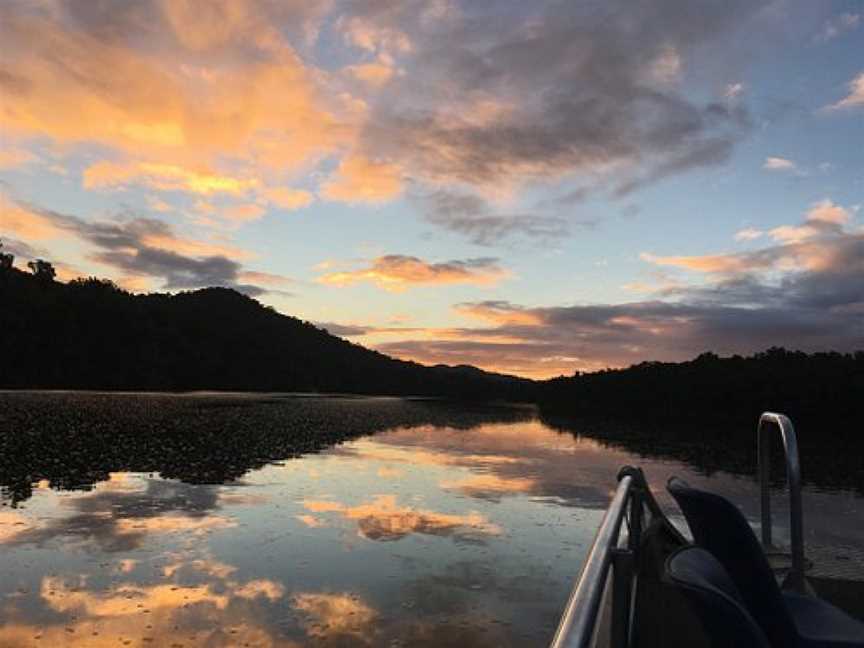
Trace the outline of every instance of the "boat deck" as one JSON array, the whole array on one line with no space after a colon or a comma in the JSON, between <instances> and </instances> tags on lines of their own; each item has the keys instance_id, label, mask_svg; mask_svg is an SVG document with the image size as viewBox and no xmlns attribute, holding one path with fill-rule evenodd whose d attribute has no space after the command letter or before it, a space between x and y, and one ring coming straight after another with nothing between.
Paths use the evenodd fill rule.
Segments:
<instances>
[{"instance_id":1,"label":"boat deck","mask_svg":"<svg viewBox=\"0 0 864 648\"><path fill-rule=\"evenodd\" d=\"M807 558L812 562L812 566L807 572L807 579L817 595L844 610L855 618L864 619L864 550L858 547L844 546L830 546L811 544L806 547Z\"/></svg>"}]
</instances>

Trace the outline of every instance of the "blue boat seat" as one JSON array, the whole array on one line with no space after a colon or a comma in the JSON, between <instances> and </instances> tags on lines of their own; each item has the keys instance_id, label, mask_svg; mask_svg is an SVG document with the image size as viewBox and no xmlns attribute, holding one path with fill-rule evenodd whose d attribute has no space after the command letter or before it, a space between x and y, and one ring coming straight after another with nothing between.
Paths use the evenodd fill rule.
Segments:
<instances>
[{"instance_id":1,"label":"blue boat seat","mask_svg":"<svg viewBox=\"0 0 864 648\"><path fill-rule=\"evenodd\" d=\"M772 648L765 635L746 609L742 598L729 575L710 553L699 547L689 546L678 550L668 557L665 567L665 579L688 601L710 639L713 648ZM687 637L679 637L682 641L679 645L686 645Z\"/></svg>"},{"instance_id":2,"label":"blue boat seat","mask_svg":"<svg viewBox=\"0 0 864 648\"><path fill-rule=\"evenodd\" d=\"M683 513L697 545L707 550L717 559L731 578L741 596L747 610L775 648L864 648L864 624L848 616L844 612L817 598L781 591L760 544L748 522L738 508L722 496L691 487L684 481L674 477L669 480L667 487Z\"/></svg>"}]
</instances>

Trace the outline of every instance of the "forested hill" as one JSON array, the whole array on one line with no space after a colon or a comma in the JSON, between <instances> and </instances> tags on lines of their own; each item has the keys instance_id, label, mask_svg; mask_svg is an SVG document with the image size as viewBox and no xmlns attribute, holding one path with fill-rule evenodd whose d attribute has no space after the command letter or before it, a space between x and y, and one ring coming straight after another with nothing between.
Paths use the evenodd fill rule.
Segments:
<instances>
[{"instance_id":1,"label":"forested hill","mask_svg":"<svg viewBox=\"0 0 864 648\"><path fill-rule=\"evenodd\" d=\"M704 353L692 361L678 363L644 362L625 369L609 370L546 381L541 392L541 404L546 411L575 416L596 416L672 422L697 422L701 426L709 426L719 421L734 419L755 422L760 413L767 411L783 412L798 420L829 422L856 421L854 433L859 434L861 418L864 414L864 350L853 353L806 353L773 348L747 357L719 357L712 353Z\"/></svg>"},{"instance_id":2,"label":"forested hill","mask_svg":"<svg viewBox=\"0 0 864 648\"><path fill-rule=\"evenodd\" d=\"M346 392L365 394L418 395L522 401L534 400L535 382L463 367L429 367L392 358L344 340L297 318L283 315L238 292L224 288L210 288L176 294L130 294L108 281L89 279L62 283L54 280L51 266L34 267L31 275L6 264L0 264L0 388L42 388L132 390L234 390Z\"/></svg>"}]
</instances>

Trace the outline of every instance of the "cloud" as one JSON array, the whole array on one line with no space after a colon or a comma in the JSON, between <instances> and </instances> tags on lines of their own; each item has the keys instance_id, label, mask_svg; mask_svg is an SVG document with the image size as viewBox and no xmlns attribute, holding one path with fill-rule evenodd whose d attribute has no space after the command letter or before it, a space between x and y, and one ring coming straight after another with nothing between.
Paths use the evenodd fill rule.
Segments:
<instances>
[{"instance_id":1,"label":"cloud","mask_svg":"<svg viewBox=\"0 0 864 648\"><path fill-rule=\"evenodd\" d=\"M250 277L239 262L250 257L247 251L228 245L199 241L178 236L168 224L160 220L139 217L114 221L88 221L73 215L63 214L13 200L7 196L0 195L4 201L4 229L28 239L62 239L71 235L95 249L87 256L91 261L111 267L121 273L120 283L143 278L150 278L160 280L163 288L170 290L215 286L231 287L251 295L258 295L268 290L255 284L243 283L242 275ZM265 285L273 285L272 279L268 276Z\"/></svg>"},{"instance_id":2,"label":"cloud","mask_svg":"<svg viewBox=\"0 0 864 648\"><path fill-rule=\"evenodd\" d=\"M267 286L279 286L291 284L293 280L285 276L267 272L258 271L244 270L239 275L239 279L244 282L260 284Z\"/></svg>"},{"instance_id":3,"label":"cloud","mask_svg":"<svg viewBox=\"0 0 864 648\"><path fill-rule=\"evenodd\" d=\"M848 83L849 92L848 96L833 104L827 106L827 110L838 110L859 108L864 106L864 72L861 72L853 79Z\"/></svg>"},{"instance_id":4,"label":"cloud","mask_svg":"<svg viewBox=\"0 0 864 648\"><path fill-rule=\"evenodd\" d=\"M538 3L508 12L484 3L434 3L420 11L410 3L199 2L191 0L112 3L110 12L71 0L57 0L49 4L7 3L0 11L0 33L6 54L0 82L5 128L16 137L40 139L74 154L87 153L84 188L116 190L136 185L159 191L248 200L239 222L254 220L255 204L298 210L318 196L331 201L378 204L400 198L405 186L502 196L528 184L573 180L582 185L614 187L617 195L689 170L723 163L750 127L745 107L693 99L687 92L685 71L697 66L705 48L747 26L767 0L709 4L696 17L683 0L634 6L615 0L596 12L576 3ZM565 214L485 207L480 210L431 209L424 214L429 222L485 246L521 236L543 242L567 236L571 226ZM320 180L320 166L334 162L336 171L308 191L275 189L303 173ZM318 67L314 43L326 42L341 48L338 68Z\"/></svg>"},{"instance_id":5,"label":"cloud","mask_svg":"<svg viewBox=\"0 0 864 648\"><path fill-rule=\"evenodd\" d=\"M764 232L755 228L749 227L740 230L735 233L734 237L736 241L751 241L760 238L764 235Z\"/></svg>"},{"instance_id":6,"label":"cloud","mask_svg":"<svg viewBox=\"0 0 864 648\"><path fill-rule=\"evenodd\" d=\"M95 586L87 575L72 573L46 575L37 580L25 612L10 614L0 631L0 644L7 646L27 645L35 639L72 648L107 648L117 644L120 636L127 644L165 646L176 643L178 623L194 623L197 640L210 645L224 644L229 626L231 641L241 645L277 645L272 626L254 622L268 606L284 596L284 586L276 581L260 579L243 582L234 579L236 568L207 558L172 563L161 570L148 569L149 578L133 558L116 561L116 569L122 574L135 572L136 579L152 582L113 581L107 585Z\"/></svg>"},{"instance_id":7,"label":"cloud","mask_svg":"<svg viewBox=\"0 0 864 648\"><path fill-rule=\"evenodd\" d=\"M757 270L778 269L782 270L812 268L825 262L825 256L837 243L837 237L843 238L845 234L844 226L850 222L852 215L850 211L827 198L812 205L806 213L803 223L796 225L782 225L768 231L768 236L780 245L750 252L691 256L657 256L647 253L640 254L642 260L661 266L674 267L711 274L732 274ZM758 230L748 229L736 233L736 240L753 240L765 234Z\"/></svg>"},{"instance_id":8,"label":"cloud","mask_svg":"<svg viewBox=\"0 0 864 648\"><path fill-rule=\"evenodd\" d=\"M399 255L386 255L374 259L370 266L356 270L330 273L320 276L318 282L336 286L345 286L364 281L370 282L386 290L401 291L417 285L467 284L484 285L494 284L509 275L499 264L496 258L479 258L432 263L411 256Z\"/></svg>"},{"instance_id":9,"label":"cloud","mask_svg":"<svg viewBox=\"0 0 864 648\"><path fill-rule=\"evenodd\" d=\"M851 214L849 210L832 202L830 199L826 199L814 204L807 213L806 220L809 222L817 222L838 225L844 225L851 220Z\"/></svg>"},{"instance_id":10,"label":"cloud","mask_svg":"<svg viewBox=\"0 0 864 648\"><path fill-rule=\"evenodd\" d=\"M88 167L83 173L83 183L85 188L98 188L124 186L134 183L165 191L184 191L197 194L208 195L216 193L222 193L236 196L244 194L258 185L258 181L254 179L243 179L201 171L190 170L176 165L144 162L117 164L112 162L103 161Z\"/></svg>"},{"instance_id":11,"label":"cloud","mask_svg":"<svg viewBox=\"0 0 864 648\"><path fill-rule=\"evenodd\" d=\"M345 69L348 73L357 79L375 86L380 86L386 83L393 77L394 73L393 67L381 62L368 63L349 66Z\"/></svg>"},{"instance_id":12,"label":"cloud","mask_svg":"<svg viewBox=\"0 0 864 648\"><path fill-rule=\"evenodd\" d=\"M816 39L817 41L826 42L858 28L861 23L861 14L855 14L847 12L831 18L826 21Z\"/></svg>"},{"instance_id":13,"label":"cloud","mask_svg":"<svg viewBox=\"0 0 864 648\"><path fill-rule=\"evenodd\" d=\"M457 490L465 496L484 499L496 499L503 494L530 493L534 490L537 484L537 480L529 477L503 477L490 473L477 475L454 481L445 481L440 484L441 488L449 490Z\"/></svg>"},{"instance_id":14,"label":"cloud","mask_svg":"<svg viewBox=\"0 0 864 648\"><path fill-rule=\"evenodd\" d=\"M779 157L767 157L762 168L771 171L792 171L796 169L796 164L792 161L788 159Z\"/></svg>"},{"instance_id":15,"label":"cloud","mask_svg":"<svg viewBox=\"0 0 864 648\"><path fill-rule=\"evenodd\" d=\"M462 515L419 510L410 507L398 506L396 495L381 495L368 503L355 506L347 506L338 502L326 500L307 500L303 502L304 508L313 513L336 513L348 520L356 521L359 535L371 540L382 541L396 541L413 534L447 537L464 540L479 540L484 536L501 534L501 528L491 523L483 516L477 513L470 513Z\"/></svg>"},{"instance_id":16,"label":"cloud","mask_svg":"<svg viewBox=\"0 0 864 648\"><path fill-rule=\"evenodd\" d=\"M335 201L376 203L390 200L398 196L402 190L401 170L397 166L386 162L374 161L359 155L352 155L343 159L334 173L323 185L320 193L323 198Z\"/></svg>"},{"instance_id":17,"label":"cloud","mask_svg":"<svg viewBox=\"0 0 864 648\"><path fill-rule=\"evenodd\" d=\"M388 55L409 52L413 49L409 36L395 27L377 23L375 18L381 19L383 14L387 14L386 3L382 3L379 7L372 9L378 16L368 16L358 15L347 17L342 17L338 20L337 29L342 35L346 42L355 47L374 53L383 53Z\"/></svg>"},{"instance_id":18,"label":"cloud","mask_svg":"<svg viewBox=\"0 0 864 648\"><path fill-rule=\"evenodd\" d=\"M177 191L241 193L249 179L294 172L352 143L357 123L356 102L349 96L326 91L324 77L304 63L287 39L321 13L321 9L300 3L253 2L246 0L228 3L146 0L130 5L112 4L110 12L67 0L58 0L49 12L43 5L5 4L0 12L0 36L4 43L4 66L0 81L5 131L19 137L42 137L71 149L85 144L110 153L109 159L123 162L97 162L88 172L86 185L112 188L138 181ZM218 165L243 171L238 177L214 170Z\"/></svg>"},{"instance_id":19,"label":"cloud","mask_svg":"<svg viewBox=\"0 0 864 648\"><path fill-rule=\"evenodd\" d=\"M473 194L440 189L427 194L414 196L424 211L426 220L435 225L462 235L475 244L483 246L492 246L513 238L525 238L542 243L552 243L566 237L570 232L571 224L563 217L529 213L502 213L494 211L487 201ZM581 226L591 226L590 222L582 221Z\"/></svg>"},{"instance_id":20,"label":"cloud","mask_svg":"<svg viewBox=\"0 0 864 648\"><path fill-rule=\"evenodd\" d=\"M264 207L254 202L249 204L232 205L221 211L221 215L228 220L241 223L253 221L260 219L266 211Z\"/></svg>"},{"instance_id":21,"label":"cloud","mask_svg":"<svg viewBox=\"0 0 864 648\"><path fill-rule=\"evenodd\" d=\"M757 264L756 257L749 255L725 254L690 256L656 256L649 253L641 253L640 258L644 261L661 266L673 267L708 273L727 273L738 272L753 268ZM768 265L768 260L764 260L763 264Z\"/></svg>"},{"instance_id":22,"label":"cloud","mask_svg":"<svg viewBox=\"0 0 864 648\"><path fill-rule=\"evenodd\" d=\"M307 191L294 189L283 187L273 187L266 189L263 193L263 197L269 202L283 209L293 210L308 206L314 199L313 195Z\"/></svg>"},{"instance_id":23,"label":"cloud","mask_svg":"<svg viewBox=\"0 0 864 648\"><path fill-rule=\"evenodd\" d=\"M834 203L830 199L826 199L813 204L806 214L804 222L799 225L788 225L780 226L770 230L769 235L776 241L786 243L799 243L819 236L842 233L844 225L851 220L851 212L847 209Z\"/></svg>"},{"instance_id":24,"label":"cloud","mask_svg":"<svg viewBox=\"0 0 864 648\"><path fill-rule=\"evenodd\" d=\"M32 241L60 238L64 232L52 219L13 200L4 192L0 191L0 222L4 236L12 235Z\"/></svg>"},{"instance_id":25,"label":"cloud","mask_svg":"<svg viewBox=\"0 0 864 648\"><path fill-rule=\"evenodd\" d=\"M529 309L524 308L506 301L486 301L480 302L455 304L454 310L460 314L498 324L517 324L529 326L540 324L542 320Z\"/></svg>"},{"instance_id":26,"label":"cloud","mask_svg":"<svg viewBox=\"0 0 864 648\"><path fill-rule=\"evenodd\" d=\"M398 59L405 74L390 81L360 134L364 150L401 164L415 178L435 184L451 183L500 188L577 174L615 173L632 175L649 182L694 168L724 162L735 142L747 131L750 124L744 109L688 100L676 81L681 71L708 41L722 38L750 20L762 3L739 2L733 7L708 4L696 19L684 2L632 4L615 1L594 12L577 3L538 5L515 12L495 11L494 20L483 5L467 6L461 19L431 29L419 23L416 12L361 10L366 21L375 21L376 28L408 35L412 47ZM477 118L467 107L484 104L509 107Z\"/></svg>"},{"instance_id":27,"label":"cloud","mask_svg":"<svg viewBox=\"0 0 864 648\"><path fill-rule=\"evenodd\" d=\"M159 198L155 196L150 196L147 200L147 206L152 210L161 213L167 213L173 211L174 207Z\"/></svg>"},{"instance_id":28,"label":"cloud","mask_svg":"<svg viewBox=\"0 0 864 648\"><path fill-rule=\"evenodd\" d=\"M0 150L0 169L12 169L24 166L36 161L38 158L31 152L25 149L19 148L14 148L2 147Z\"/></svg>"},{"instance_id":29,"label":"cloud","mask_svg":"<svg viewBox=\"0 0 864 648\"><path fill-rule=\"evenodd\" d=\"M730 83L726 85L724 91L723 95L725 99L732 101L737 99L741 96L745 89L745 85L739 81L734 83Z\"/></svg>"},{"instance_id":30,"label":"cloud","mask_svg":"<svg viewBox=\"0 0 864 648\"><path fill-rule=\"evenodd\" d=\"M378 611L367 604L356 595L347 592L337 593L301 592L294 595L291 600L291 606L306 616L302 622L308 636L320 639L329 639L333 636L340 637L348 636L364 642L369 637L370 627L379 617Z\"/></svg>"}]
</instances>

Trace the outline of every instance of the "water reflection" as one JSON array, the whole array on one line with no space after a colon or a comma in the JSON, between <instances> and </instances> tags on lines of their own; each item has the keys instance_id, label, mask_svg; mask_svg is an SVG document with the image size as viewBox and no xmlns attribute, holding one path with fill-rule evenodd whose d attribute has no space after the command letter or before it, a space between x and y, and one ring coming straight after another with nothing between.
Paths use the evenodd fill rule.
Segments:
<instances>
[{"instance_id":1,"label":"water reflection","mask_svg":"<svg viewBox=\"0 0 864 648\"><path fill-rule=\"evenodd\" d=\"M104 477L73 490L73 474L46 461L20 467L13 477L0 472L0 483L10 485L8 505L0 509L0 645L16 648L46 645L93 647L128 645L234 647L456 645L473 647L546 645L623 463L640 463L663 501L662 482L673 473L730 495L753 516L758 499L753 481L720 472L711 478L673 460L639 457L589 438L554 430L524 412L452 412L456 425L446 425L446 410L432 404L361 400L333 401L334 412L313 416L343 420L342 430L369 429L367 415L377 416L377 435L358 438L327 448L311 443L319 453L291 459L297 452L274 456L294 432L257 432L249 443L262 453L253 462L238 458L226 483L194 483L190 476L217 475L216 467L181 470L183 481L155 472L177 475L179 459L153 449L146 457L133 458L129 449L110 448L92 460ZM860 499L852 493L806 492L808 534L830 519L830 537L856 543L864 518ZM261 403L225 409L258 422L298 421L314 409L304 400ZM241 443L240 431L229 423L223 436L208 432L220 456ZM193 420L200 401L189 400L183 412ZM31 475L25 499L19 481L23 474ZM171 445L171 433L147 432ZM99 450L89 440L79 440L88 453ZM205 399L206 421L215 408ZM122 409L145 411L121 401Z\"/></svg>"},{"instance_id":2,"label":"water reflection","mask_svg":"<svg viewBox=\"0 0 864 648\"><path fill-rule=\"evenodd\" d=\"M334 501L319 500L303 501L304 508L314 513L336 513L348 520L356 522L359 535L370 540L389 541L399 540L411 534L420 534L443 537L452 537L458 540L481 542L484 535L500 535L501 528L491 523L481 514L474 512L463 515L446 514L433 511L418 510L407 506L398 506L396 495L380 495L370 502L351 507ZM301 516L305 524L314 528L327 525L321 517Z\"/></svg>"}]
</instances>

